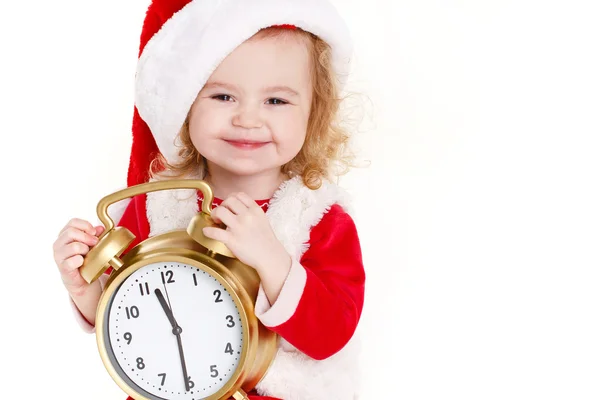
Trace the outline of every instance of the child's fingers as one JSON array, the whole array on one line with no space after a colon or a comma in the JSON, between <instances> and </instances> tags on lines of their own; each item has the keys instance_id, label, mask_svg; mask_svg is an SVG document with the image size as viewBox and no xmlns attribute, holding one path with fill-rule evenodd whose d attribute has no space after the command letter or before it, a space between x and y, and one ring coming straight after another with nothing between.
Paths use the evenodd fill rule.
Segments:
<instances>
[{"instance_id":1,"label":"child's fingers","mask_svg":"<svg viewBox=\"0 0 600 400\"><path fill-rule=\"evenodd\" d=\"M90 223L82 219L72 218L60 232L53 246L54 254L54 258L62 278L63 282L69 291L74 290L79 291L88 285L82 277L79 269L83 264L84 258L91 248L98 243L98 236L106 229L102 226L95 227Z\"/></svg>"},{"instance_id":2,"label":"child's fingers","mask_svg":"<svg viewBox=\"0 0 600 400\"><path fill-rule=\"evenodd\" d=\"M81 255L83 256L88 253L90 248L94 246L98 242L98 238L88 234L78 229L70 227L66 229L56 241L53 246L55 263L59 266L67 259L75 255Z\"/></svg>"},{"instance_id":3,"label":"child's fingers","mask_svg":"<svg viewBox=\"0 0 600 400\"><path fill-rule=\"evenodd\" d=\"M56 241L56 245L58 248L63 247L72 242L76 241L84 243L90 246L94 245L98 242L98 238L95 235L95 230L93 235L85 232L81 230L76 228L70 227L65 230L59 237Z\"/></svg>"},{"instance_id":4,"label":"child's fingers","mask_svg":"<svg viewBox=\"0 0 600 400\"><path fill-rule=\"evenodd\" d=\"M243 192L240 192L235 194L236 198L249 209L255 210L255 211L259 209L264 212L264 211L250 196Z\"/></svg>"},{"instance_id":5,"label":"child's fingers","mask_svg":"<svg viewBox=\"0 0 600 400\"><path fill-rule=\"evenodd\" d=\"M236 222L236 217L231 210L225 207L220 206L214 209L213 209L211 213L211 217L215 223L219 224L223 224L229 227L234 227Z\"/></svg>"},{"instance_id":6,"label":"child's fingers","mask_svg":"<svg viewBox=\"0 0 600 400\"><path fill-rule=\"evenodd\" d=\"M63 261L59 268L61 272L61 278L65 286L70 293L79 293L90 285L81 275L80 268L83 264L84 258L82 255L77 254Z\"/></svg>"},{"instance_id":7,"label":"child's fingers","mask_svg":"<svg viewBox=\"0 0 600 400\"><path fill-rule=\"evenodd\" d=\"M225 207L229 209L233 214L239 215L247 211L248 207L238 198L234 195L232 195L225 200L221 203L221 207Z\"/></svg>"},{"instance_id":8,"label":"child's fingers","mask_svg":"<svg viewBox=\"0 0 600 400\"><path fill-rule=\"evenodd\" d=\"M59 236L66 230L71 227L74 228L84 231L90 234L94 234L94 228L91 223L85 220L78 218L72 218L59 233Z\"/></svg>"},{"instance_id":9,"label":"child's fingers","mask_svg":"<svg viewBox=\"0 0 600 400\"><path fill-rule=\"evenodd\" d=\"M80 273L79 268L83 263L83 257L80 255L76 255L64 261L61 266L61 278L65 286L70 292L79 290L76 288L79 288L87 286L87 282L83 278Z\"/></svg>"},{"instance_id":10,"label":"child's fingers","mask_svg":"<svg viewBox=\"0 0 600 400\"><path fill-rule=\"evenodd\" d=\"M84 258L81 254L77 254L65 259L59 264L59 268L61 272L61 274L67 277L72 278L71 274L83 265Z\"/></svg>"},{"instance_id":11,"label":"child's fingers","mask_svg":"<svg viewBox=\"0 0 600 400\"><path fill-rule=\"evenodd\" d=\"M59 248L55 255L56 260L59 266L66 260L71 258L77 255L84 256L89 252L90 247L83 243L79 242L72 242L60 248Z\"/></svg>"},{"instance_id":12,"label":"child's fingers","mask_svg":"<svg viewBox=\"0 0 600 400\"><path fill-rule=\"evenodd\" d=\"M204 227L203 230L204 235L209 238L222 242L226 244L229 242L230 236L231 235L229 231L222 229L214 227Z\"/></svg>"}]
</instances>

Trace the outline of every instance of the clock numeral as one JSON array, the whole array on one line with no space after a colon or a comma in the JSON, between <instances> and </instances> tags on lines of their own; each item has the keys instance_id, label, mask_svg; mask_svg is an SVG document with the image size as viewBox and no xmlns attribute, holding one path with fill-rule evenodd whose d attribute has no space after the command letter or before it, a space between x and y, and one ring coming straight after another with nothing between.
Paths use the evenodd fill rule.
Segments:
<instances>
[{"instance_id":1,"label":"clock numeral","mask_svg":"<svg viewBox=\"0 0 600 400\"><path fill-rule=\"evenodd\" d=\"M130 308L131 307L126 307L126 312L128 320L129 319L134 318L138 318L139 316L139 310L137 306L133 306Z\"/></svg>"},{"instance_id":2,"label":"clock numeral","mask_svg":"<svg viewBox=\"0 0 600 400\"><path fill-rule=\"evenodd\" d=\"M221 291L217 289L217 290L214 291L213 294L216 295L215 303L222 302L223 302L223 301L220 296L221 296Z\"/></svg>"},{"instance_id":3,"label":"clock numeral","mask_svg":"<svg viewBox=\"0 0 600 400\"><path fill-rule=\"evenodd\" d=\"M193 274L194 286L197 286L198 285L196 275L195 273Z\"/></svg>"},{"instance_id":4,"label":"clock numeral","mask_svg":"<svg viewBox=\"0 0 600 400\"><path fill-rule=\"evenodd\" d=\"M230 353L228 354L233 355L233 349L231 345L231 343L227 343L225 350L225 353Z\"/></svg>"},{"instance_id":5,"label":"clock numeral","mask_svg":"<svg viewBox=\"0 0 600 400\"><path fill-rule=\"evenodd\" d=\"M213 378L218 376L218 370L215 368L218 366L214 365L211 365L210 368L211 373L211 377L213 377Z\"/></svg>"},{"instance_id":6,"label":"clock numeral","mask_svg":"<svg viewBox=\"0 0 600 400\"><path fill-rule=\"evenodd\" d=\"M126 332L124 335L124 339L128 341L128 346L131 342L132 338L132 334L130 332Z\"/></svg>"},{"instance_id":7,"label":"clock numeral","mask_svg":"<svg viewBox=\"0 0 600 400\"><path fill-rule=\"evenodd\" d=\"M174 275L173 271L169 270L165 272L161 272L162 282L163 284L168 283L175 283L173 276ZM167 279L165 279L165 274L167 277Z\"/></svg>"},{"instance_id":8,"label":"clock numeral","mask_svg":"<svg viewBox=\"0 0 600 400\"><path fill-rule=\"evenodd\" d=\"M146 294L150 294L148 283L146 282L145 284L139 283L140 292L143 297ZM145 291L144 289L145 287Z\"/></svg>"},{"instance_id":9,"label":"clock numeral","mask_svg":"<svg viewBox=\"0 0 600 400\"><path fill-rule=\"evenodd\" d=\"M195 385L193 381L191 380L191 376L188 377L189 388L192 389Z\"/></svg>"},{"instance_id":10,"label":"clock numeral","mask_svg":"<svg viewBox=\"0 0 600 400\"><path fill-rule=\"evenodd\" d=\"M166 377L166 373L159 373L158 376L162 376L161 386L164 386L165 381Z\"/></svg>"},{"instance_id":11,"label":"clock numeral","mask_svg":"<svg viewBox=\"0 0 600 400\"><path fill-rule=\"evenodd\" d=\"M227 315L226 318L229 322L228 322L227 326L230 327L230 328L235 326L234 319L233 321L233 316L229 315Z\"/></svg>"},{"instance_id":12,"label":"clock numeral","mask_svg":"<svg viewBox=\"0 0 600 400\"><path fill-rule=\"evenodd\" d=\"M140 369L144 369L145 367L145 365L143 361L143 358L140 357L136 359L137 364L137 368Z\"/></svg>"}]
</instances>

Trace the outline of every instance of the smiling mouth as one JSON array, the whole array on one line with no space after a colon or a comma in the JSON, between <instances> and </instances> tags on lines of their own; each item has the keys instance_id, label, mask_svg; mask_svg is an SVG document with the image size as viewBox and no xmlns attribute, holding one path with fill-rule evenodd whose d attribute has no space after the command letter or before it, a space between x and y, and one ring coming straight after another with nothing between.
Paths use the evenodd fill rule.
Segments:
<instances>
[{"instance_id":1,"label":"smiling mouth","mask_svg":"<svg viewBox=\"0 0 600 400\"><path fill-rule=\"evenodd\" d=\"M243 140L239 141L231 140L224 140L228 143L233 146L237 148L244 149L256 149L264 146L268 144L270 142L265 142L247 141Z\"/></svg>"}]
</instances>

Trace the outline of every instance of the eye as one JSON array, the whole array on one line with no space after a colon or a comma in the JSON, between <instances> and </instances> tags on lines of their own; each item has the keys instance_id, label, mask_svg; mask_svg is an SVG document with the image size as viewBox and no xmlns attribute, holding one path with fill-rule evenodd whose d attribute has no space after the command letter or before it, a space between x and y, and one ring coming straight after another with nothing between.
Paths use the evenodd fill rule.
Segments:
<instances>
[{"instance_id":1,"label":"eye","mask_svg":"<svg viewBox=\"0 0 600 400\"><path fill-rule=\"evenodd\" d=\"M214 99L215 99L227 102L228 100L229 102L232 98L231 96L224 94L221 94L217 95L211 97Z\"/></svg>"},{"instance_id":2,"label":"eye","mask_svg":"<svg viewBox=\"0 0 600 400\"><path fill-rule=\"evenodd\" d=\"M288 102L284 100L276 98L272 98L268 100L269 104L276 105L283 105L288 104Z\"/></svg>"}]
</instances>

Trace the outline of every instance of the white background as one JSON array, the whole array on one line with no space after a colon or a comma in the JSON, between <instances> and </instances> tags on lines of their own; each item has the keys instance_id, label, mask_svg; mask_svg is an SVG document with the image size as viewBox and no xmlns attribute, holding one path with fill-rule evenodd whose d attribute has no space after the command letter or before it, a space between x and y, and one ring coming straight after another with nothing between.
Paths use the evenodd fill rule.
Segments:
<instances>
[{"instance_id":1,"label":"white background","mask_svg":"<svg viewBox=\"0 0 600 400\"><path fill-rule=\"evenodd\" d=\"M377 0L337 0L356 38L357 60L351 86L370 98L357 139L361 156L372 164L351 173L341 182L353 192L368 279L365 308L360 327L363 337L364 399L600 399L600 262L600 138L600 53L598 49L600 11L593 1ZM74 320L52 256L52 244L62 225L75 216L96 222L96 201L125 183L131 139L132 89L141 26L148 0L34 1L0 3L0 136L5 178L1 197L4 229L0 241L4 255L1 296L2 318L2 390L13 393L2 398L125 399L102 365L93 335L82 333Z\"/></svg>"}]
</instances>

